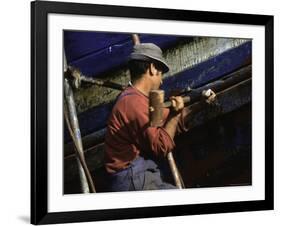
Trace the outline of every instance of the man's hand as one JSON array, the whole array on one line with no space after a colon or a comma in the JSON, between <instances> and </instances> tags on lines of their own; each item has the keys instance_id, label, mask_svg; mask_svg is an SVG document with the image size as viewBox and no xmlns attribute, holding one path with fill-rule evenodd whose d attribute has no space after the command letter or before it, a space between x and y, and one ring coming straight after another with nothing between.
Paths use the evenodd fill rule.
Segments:
<instances>
[{"instance_id":1,"label":"man's hand","mask_svg":"<svg viewBox=\"0 0 281 226\"><path fill-rule=\"evenodd\" d=\"M202 91L202 97L204 98L205 102L209 104L213 103L216 99L216 95L215 92L210 89Z\"/></svg>"},{"instance_id":2,"label":"man's hand","mask_svg":"<svg viewBox=\"0 0 281 226\"><path fill-rule=\"evenodd\" d=\"M181 114L182 111L184 107L184 102L182 97L180 96L171 96L170 99L172 105L170 113L168 118L164 126L164 128L171 138L173 139L175 135L177 127Z\"/></svg>"},{"instance_id":3,"label":"man's hand","mask_svg":"<svg viewBox=\"0 0 281 226\"><path fill-rule=\"evenodd\" d=\"M180 113L184 107L184 102L182 97L180 96L174 96L170 97L170 98L172 105L172 110L176 113Z\"/></svg>"}]
</instances>

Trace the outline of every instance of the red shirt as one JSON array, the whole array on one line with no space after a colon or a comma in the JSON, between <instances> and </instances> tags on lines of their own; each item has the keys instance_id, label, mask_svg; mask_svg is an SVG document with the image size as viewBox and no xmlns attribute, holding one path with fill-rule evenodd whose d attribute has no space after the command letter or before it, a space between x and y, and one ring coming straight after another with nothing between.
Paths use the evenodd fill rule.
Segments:
<instances>
[{"instance_id":1,"label":"red shirt","mask_svg":"<svg viewBox=\"0 0 281 226\"><path fill-rule=\"evenodd\" d=\"M161 155L165 155L174 148L175 145L173 140L165 130L163 127L149 127L149 101L147 96L146 96L136 89L132 87L129 87L121 93L112 111L107 124L107 130L105 138L105 165L106 169L109 173L113 173L128 167L133 160L140 155L153 154L157 156ZM164 122L166 120L170 110L166 108L164 110Z\"/></svg>"}]
</instances>

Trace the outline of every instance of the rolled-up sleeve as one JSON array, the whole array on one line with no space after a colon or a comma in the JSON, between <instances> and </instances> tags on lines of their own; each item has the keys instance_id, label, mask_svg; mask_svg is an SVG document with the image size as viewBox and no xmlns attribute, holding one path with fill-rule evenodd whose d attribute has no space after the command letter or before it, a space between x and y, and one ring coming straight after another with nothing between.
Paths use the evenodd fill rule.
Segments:
<instances>
[{"instance_id":1,"label":"rolled-up sleeve","mask_svg":"<svg viewBox=\"0 0 281 226\"><path fill-rule=\"evenodd\" d=\"M175 144L173 140L166 131L163 127L148 127L144 132L144 136L145 138L148 142L149 148L155 155L160 156L166 156L168 152L172 151L175 146Z\"/></svg>"}]
</instances>

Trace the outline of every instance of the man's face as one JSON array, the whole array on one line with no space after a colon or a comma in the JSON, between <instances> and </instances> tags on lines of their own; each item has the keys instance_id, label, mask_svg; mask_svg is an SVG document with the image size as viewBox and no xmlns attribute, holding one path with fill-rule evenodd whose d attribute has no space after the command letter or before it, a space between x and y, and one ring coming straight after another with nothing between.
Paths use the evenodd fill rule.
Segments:
<instances>
[{"instance_id":1,"label":"man's face","mask_svg":"<svg viewBox=\"0 0 281 226\"><path fill-rule=\"evenodd\" d=\"M153 82L152 87L152 89L159 89L160 85L161 87L162 81L162 69L157 65L151 64L151 74L152 84Z\"/></svg>"},{"instance_id":2,"label":"man's face","mask_svg":"<svg viewBox=\"0 0 281 226\"><path fill-rule=\"evenodd\" d=\"M158 71L157 76L157 88L158 90L161 85L162 83L162 71Z\"/></svg>"}]
</instances>

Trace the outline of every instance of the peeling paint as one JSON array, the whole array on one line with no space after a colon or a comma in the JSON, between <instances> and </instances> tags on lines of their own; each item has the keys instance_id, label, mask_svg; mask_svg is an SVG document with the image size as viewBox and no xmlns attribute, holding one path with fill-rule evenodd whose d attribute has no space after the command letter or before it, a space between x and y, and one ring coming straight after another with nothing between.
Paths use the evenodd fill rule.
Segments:
<instances>
[{"instance_id":1,"label":"peeling paint","mask_svg":"<svg viewBox=\"0 0 281 226\"><path fill-rule=\"evenodd\" d=\"M242 39L220 38L194 38L194 41L188 43L183 43L179 45L174 49L170 49L165 52L164 56L171 68L170 72L164 76L170 76L195 66L196 65L228 50L236 47L250 40L247 39Z\"/></svg>"}]
</instances>

